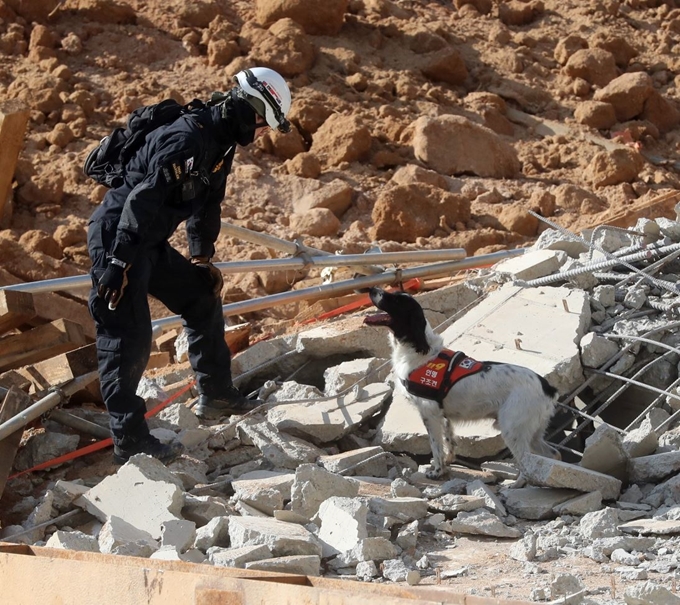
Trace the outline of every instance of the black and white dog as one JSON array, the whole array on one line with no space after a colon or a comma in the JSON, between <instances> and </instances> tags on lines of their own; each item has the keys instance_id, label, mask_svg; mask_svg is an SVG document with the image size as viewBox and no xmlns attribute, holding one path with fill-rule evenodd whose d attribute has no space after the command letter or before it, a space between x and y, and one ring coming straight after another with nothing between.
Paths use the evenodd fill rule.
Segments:
<instances>
[{"instance_id":1,"label":"black and white dog","mask_svg":"<svg viewBox=\"0 0 680 605\"><path fill-rule=\"evenodd\" d=\"M544 441L544 434L555 408L557 392L545 379L526 367L498 362L479 362L459 353L444 349L442 337L434 332L415 298L405 293L390 293L375 287L369 290L370 299L382 313L365 317L364 323L371 326L386 326L391 329L392 364L395 377L419 411L429 436L433 455L433 468L426 474L430 478L440 478L455 458L453 442L453 422L470 421L485 418L496 418L495 424L522 471L524 457L529 453L560 459L559 453Z\"/></svg>"}]
</instances>

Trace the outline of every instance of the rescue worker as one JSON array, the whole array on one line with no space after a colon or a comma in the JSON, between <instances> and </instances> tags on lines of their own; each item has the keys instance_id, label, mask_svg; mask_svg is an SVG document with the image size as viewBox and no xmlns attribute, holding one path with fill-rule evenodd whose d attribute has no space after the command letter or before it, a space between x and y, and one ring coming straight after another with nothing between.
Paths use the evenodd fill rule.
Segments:
<instances>
[{"instance_id":1,"label":"rescue worker","mask_svg":"<svg viewBox=\"0 0 680 605\"><path fill-rule=\"evenodd\" d=\"M143 146L126 165L123 185L109 190L89 220L88 241L93 286L89 299L89 308L96 325L96 342L101 390L110 418L110 426L114 444L114 462L122 464L135 454L145 453L168 463L183 449L179 442L164 444L148 433L145 400L135 394L151 353L152 329L147 294L161 301L172 313L181 315L188 338L188 357L196 377L199 396L194 412L201 418L213 419L246 412L258 403L246 399L232 383L230 351L225 343L221 291L224 282L220 271L211 262L220 228L220 207L237 145L247 146L268 128L286 132L291 128L286 116L291 106L291 94L285 80L272 69L257 67L241 71L234 77L235 87L226 93L214 93L209 103L148 134ZM185 222L190 258L186 258L167 242L181 223Z\"/></svg>"}]
</instances>

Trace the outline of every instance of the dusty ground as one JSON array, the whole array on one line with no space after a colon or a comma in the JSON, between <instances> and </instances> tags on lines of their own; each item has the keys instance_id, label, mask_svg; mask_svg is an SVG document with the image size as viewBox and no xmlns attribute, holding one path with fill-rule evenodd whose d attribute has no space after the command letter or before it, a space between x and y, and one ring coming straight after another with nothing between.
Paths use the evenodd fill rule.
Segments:
<instances>
[{"instance_id":1,"label":"dusty ground","mask_svg":"<svg viewBox=\"0 0 680 605\"><path fill-rule=\"evenodd\" d=\"M223 211L223 220L290 240L301 237L307 245L330 251L363 252L376 242L385 250L464 247L470 256L529 243L545 225L527 219L524 209L533 209L562 226L574 229L595 225L638 202L648 200L678 187L676 160L679 142L680 21L676 3L655 0L519 1L352 0L327 4L347 8L336 32L324 31L323 0L290 2L304 6L302 24L268 18L282 2L269 1L93 0L0 0L0 102L20 98L30 110L26 140L17 165L14 192L0 227L0 284L81 274L89 268L84 244L87 219L104 194L80 173L87 151L136 107L170 96L185 101L229 88L231 75L247 65L269 65L281 71L292 83L294 132L286 138L271 136L238 153ZM492 178L469 173L440 174L444 187L471 203L469 219L431 228L428 236L395 240L376 239L374 206L396 172L408 165L431 169L413 153L414 123L420 116L462 115L491 129L516 150L521 169L511 178ZM585 578L589 587L612 591L610 576L597 564L584 559L539 563L535 574L506 556L508 543L460 538L453 549L438 552L452 567L470 566L462 577L445 581L458 591L527 599L531 584L545 584L546 575L569 571ZM580 123L579 112L613 76L646 72L663 103L665 120L650 110L597 128ZM309 227L296 212L295 202L337 179L351 188L351 203L329 228ZM225 302L290 289L291 275L267 276L252 273L228 278ZM596 158L612 140L636 152L637 168L606 185L597 184ZM248 315L256 335L294 329L300 304ZM273 254L263 248L222 236L218 243L217 260L258 259ZM600 63L568 64L574 52L587 47L611 54ZM342 144L343 126L361 143L361 153L332 154ZM314 270L293 287L306 287L320 281ZM339 127L324 129L323 124L339 114ZM174 243L183 249L183 235L177 233ZM167 313L154 306L156 318ZM410 210L417 216L419 201Z\"/></svg>"}]
</instances>

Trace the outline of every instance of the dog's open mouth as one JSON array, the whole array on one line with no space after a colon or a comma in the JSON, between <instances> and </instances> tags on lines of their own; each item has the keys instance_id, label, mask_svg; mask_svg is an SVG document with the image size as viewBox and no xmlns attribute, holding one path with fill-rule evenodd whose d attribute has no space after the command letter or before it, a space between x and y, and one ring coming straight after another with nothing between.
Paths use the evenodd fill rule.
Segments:
<instances>
[{"instance_id":1,"label":"dog's open mouth","mask_svg":"<svg viewBox=\"0 0 680 605\"><path fill-rule=\"evenodd\" d=\"M386 313L379 313L371 315L364 317L364 324L372 326L390 326L392 321L390 315Z\"/></svg>"}]
</instances>

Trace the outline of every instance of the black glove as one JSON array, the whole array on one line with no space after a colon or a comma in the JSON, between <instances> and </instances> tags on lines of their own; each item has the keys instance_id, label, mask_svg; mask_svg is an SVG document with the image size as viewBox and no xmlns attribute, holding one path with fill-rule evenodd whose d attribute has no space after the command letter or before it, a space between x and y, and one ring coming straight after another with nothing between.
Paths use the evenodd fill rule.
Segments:
<instances>
[{"instance_id":1,"label":"black glove","mask_svg":"<svg viewBox=\"0 0 680 605\"><path fill-rule=\"evenodd\" d=\"M221 297L221 293L224 283L224 279L221 271L211 263L210 257L193 257L191 260L192 264L205 270L213 286L213 292L216 297Z\"/></svg>"},{"instance_id":2,"label":"black glove","mask_svg":"<svg viewBox=\"0 0 680 605\"><path fill-rule=\"evenodd\" d=\"M122 298L124 290L128 283L127 272L130 266L114 257L110 257L108 267L98 282L98 286L97 293L100 298L104 298L107 302L110 310L115 310Z\"/></svg>"}]
</instances>

